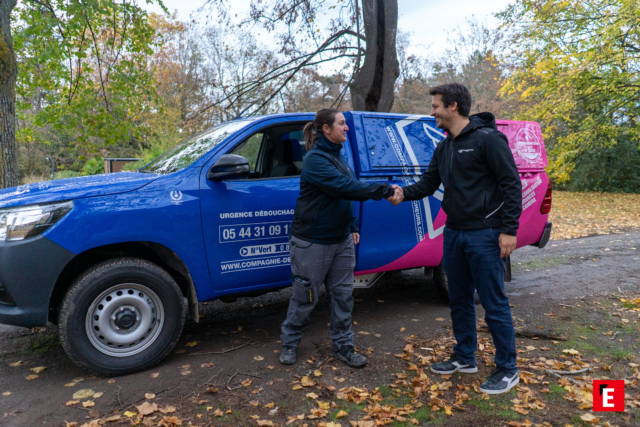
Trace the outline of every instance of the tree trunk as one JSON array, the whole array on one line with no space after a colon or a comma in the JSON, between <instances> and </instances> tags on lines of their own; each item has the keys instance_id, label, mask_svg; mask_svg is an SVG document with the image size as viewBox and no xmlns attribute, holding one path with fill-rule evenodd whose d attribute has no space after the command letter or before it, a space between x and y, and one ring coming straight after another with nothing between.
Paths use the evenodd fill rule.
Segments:
<instances>
[{"instance_id":1,"label":"tree trunk","mask_svg":"<svg viewBox=\"0 0 640 427\"><path fill-rule=\"evenodd\" d=\"M16 5L17 0L0 0L0 121L0 189L18 185L19 181L17 151L15 133L15 85L17 73L17 65L12 43L10 21L10 13Z\"/></svg>"},{"instance_id":2,"label":"tree trunk","mask_svg":"<svg viewBox=\"0 0 640 427\"><path fill-rule=\"evenodd\" d=\"M363 6L363 17L366 41L365 59L363 65L355 75L350 90L352 104L355 110L389 112L393 106L395 82L399 75L399 65L396 48L396 38L398 18L398 7L397 0L362 0Z\"/></svg>"}]
</instances>

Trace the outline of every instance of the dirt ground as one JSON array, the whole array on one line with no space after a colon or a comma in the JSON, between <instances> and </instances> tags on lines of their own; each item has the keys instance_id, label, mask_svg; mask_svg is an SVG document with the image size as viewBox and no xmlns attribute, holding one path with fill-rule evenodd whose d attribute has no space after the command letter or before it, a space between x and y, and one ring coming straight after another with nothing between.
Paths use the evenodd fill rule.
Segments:
<instances>
[{"instance_id":1,"label":"dirt ground","mask_svg":"<svg viewBox=\"0 0 640 427\"><path fill-rule=\"evenodd\" d=\"M201 305L201 323L188 322L177 349L157 367L146 372L115 378L96 377L72 364L59 345L53 324L38 330L0 326L0 426L55 425L144 425L247 426L266 425L317 426L434 425L459 426L599 425L640 426L638 375L639 313L635 299L640 297L640 230L618 234L552 242L545 249L521 248L512 256L514 280L505 286L513 306L522 383L506 394L491 398L475 391L490 371L493 349L489 333L484 332L482 305L477 306L479 333L479 373L442 376L431 373L428 368L433 362L445 359L452 345L448 305L437 296L419 269L384 276L372 289L357 290L353 321L357 348L370 359L367 367L355 370L333 359L327 333L328 303L322 298L298 351L298 364L287 368L278 362L280 323L284 320L290 289L225 305L222 301ZM592 413L591 379L625 379L627 399L625 413ZM591 371L557 377L548 370L564 372L585 369Z\"/></svg>"}]
</instances>

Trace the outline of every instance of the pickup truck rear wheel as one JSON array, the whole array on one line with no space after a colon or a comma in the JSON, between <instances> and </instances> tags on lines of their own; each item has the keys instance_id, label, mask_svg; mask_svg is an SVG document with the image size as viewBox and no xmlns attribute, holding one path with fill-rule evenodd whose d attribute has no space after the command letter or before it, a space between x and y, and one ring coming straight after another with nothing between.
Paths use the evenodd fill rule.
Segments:
<instances>
[{"instance_id":1,"label":"pickup truck rear wheel","mask_svg":"<svg viewBox=\"0 0 640 427\"><path fill-rule=\"evenodd\" d=\"M177 344L186 318L187 304L176 282L165 270L148 261L135 258L118 258L95 265L80 276L66 294L59 315L59 333L63 348L75 363L98 373L106 375L122 375L147 369L159 363Z\"/></svg>"},{"instance_id":2,"label":"pickup truck rear wheel","mask_svg":"<svg viewBox=\"0 0 640 427\"><path fill-rule=\"evenodd\" d=\"M446 274L443 265L442 260L439 265L433 268L433 282L437 291L441 298L448 302L450 301L448 288L448 282Z\"/></svg>"},{"instance_id":3,"label":"pickup truck rear wheel","mask_svg":"<svg viewBox=\"0 0 640 427\"><path fill-rule=\"evenodd\" d=\"M448 280L445 271L441 260L441 262L438 266L433 268L433 282L437 291L441 298L448 302L450 301L449 294L449 289ZM481 304L477 291L474 294L474 301L476 305Z\"/></svg>"}]
</instances>

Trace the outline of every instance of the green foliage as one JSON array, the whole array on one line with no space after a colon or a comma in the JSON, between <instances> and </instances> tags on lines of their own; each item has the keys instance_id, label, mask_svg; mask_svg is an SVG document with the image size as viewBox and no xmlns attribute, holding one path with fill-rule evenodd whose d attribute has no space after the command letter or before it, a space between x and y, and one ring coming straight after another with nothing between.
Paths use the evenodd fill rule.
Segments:
<instances>
[{"instance_id":1,"label":"green foliage","mask_svg":"<svg viewBox=\"0 0 640 427\"><path fill-rule=\"evenodd\" d=\"M64 170L62 171L56 171L55 175L55 179L64 179L76 177L80 176L80 173L79 173L75 171L68 170ZM104 171L104 169L101 170Z\"/></svg>"},{"instance_id":2,"label":"green foliage","mask_svg":"<svg viewBox=\"0 0 640 427\"><path fill-rule=\"evenodd\" d=\"M640 191L637 176L639 157L637 148L640 140L640 67L640 9L636 0L587 0L576 2L561 0L523 0L514 3L499 15L506 28L516 31L511 43L514 48L514 61L517 66L504 90L511 95L516 95L526 104L517 118L538 121L542 124L545 138L550 144L550 175L557 183L566 184L575 189L586 189Z\"/></svg>"},{"instance_id":3,"label":"green foliage","mask_svg":"<svg viewBox=\"0 0 640 427\"><path fill-rule=\"evenodd\" d=\"M141 150L137 157L144 159L137 162L129 163L124 166L123 171L134 171L148 164L155 159L174 146L175 146L176 142L172 142L166 139L160 139L158 140L154 140L149 146L149 147Z\"/></svg>"},{"instance_id":4,"label":"green foliage","mask_svg":"<svg viewBox=\"0 0 640 427\"><path fill-rule=\"evenodd\" d=\"M148 21L147 12L130 0L119 2L111 0L27 0L15 8L12 25L15 51L19 64L19 72L16 90L18 97L17 114L25 123L25 128L20 130L19 139L33 138L36 134L28 129L50 128L55 133L69 136L71 140L70 148L80 162L98 152L100 147L143 138L149 131L140 117L154 107L156 85L148 63L152 53L154 32ZM42 137L40 142L51 142Z\"/></svg>"},{"instance_id":5,"label":"green foliage","mask_svg":"<svg viewBox=\"0 0 640 427\"><path fill-rule=\"evenodd\" d=\"M81 176L94 175L104 173L104 162L102 158L98 156L96 156L86 162L82 169L80 174Z\"/></svg>"}]
</instances>

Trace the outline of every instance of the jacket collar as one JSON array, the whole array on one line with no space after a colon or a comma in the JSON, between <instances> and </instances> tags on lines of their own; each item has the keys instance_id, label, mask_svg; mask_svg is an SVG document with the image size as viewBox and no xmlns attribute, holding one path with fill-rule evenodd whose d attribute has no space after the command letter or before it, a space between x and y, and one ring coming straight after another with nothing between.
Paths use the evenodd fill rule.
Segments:
<instances>
[{"instance_id":1,"label":"jacket collar","mask_svg":"<svg viewBox=\"0 0 640 427\"><path fill-rule=\"evenodd\" d=\"M459 134L458 137L464 134L472 131L476 129L486 127L494 129L498 129L495 122L495 117L492 113L488 112L483 112L469 116L469 122L463 129ZM453 137L450 138L453 139Z\"/></svg>"},{"instance_id":2,"label":"jacket collar","mask_svg":"<svg viewBox=\"0 0 640 427\"><path fill-rule=\"evenodd\" d=\"M323 151L327 152L335 156L339 156L342 148L343 144L336 144L328 140L324 135L320 134L317 139L315 145L317 147Z\"/></svg>"}]
</instances>

